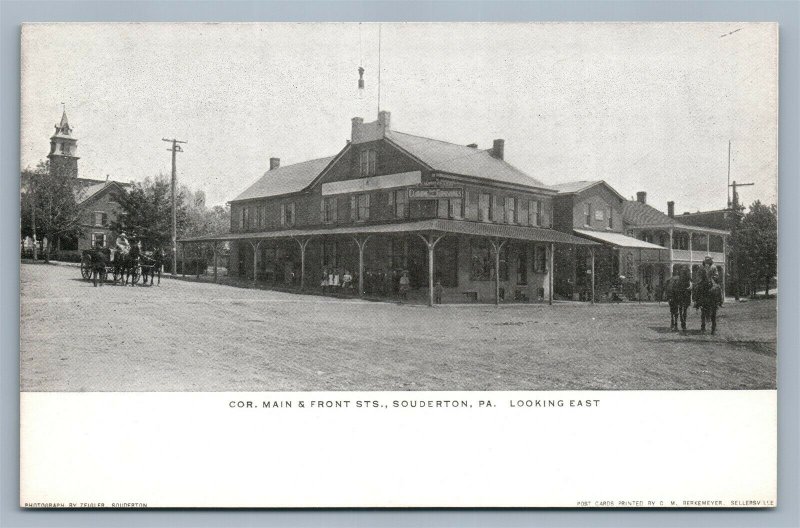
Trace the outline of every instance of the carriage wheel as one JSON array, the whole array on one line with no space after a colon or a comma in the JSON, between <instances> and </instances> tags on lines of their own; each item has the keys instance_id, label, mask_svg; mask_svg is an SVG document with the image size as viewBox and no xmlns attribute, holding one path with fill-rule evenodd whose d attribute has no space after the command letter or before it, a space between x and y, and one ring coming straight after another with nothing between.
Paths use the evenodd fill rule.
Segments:
<instances>
[{"instance_id":1,"label":"carriage wheel","mask_svg":"<svg viewBox=\"0 0 800 528\"><path fill-rule=\"evenodd\" d=\"M141 275L141 271L139 267L137 266L132 269L131 274L131 285L133 285L137 283Z\"/></svg>"},{"instance_id":2,"label":"carriage wheel","mask_svg":"<svg viewBox=\"0 0 800 528\"><path fill-rule=\"evenodd\" d=\"M91 263L87 261L83 260L81 263L81 275L83 279L87 280L91 280L92 270Z\"/></svg>"},{"instance_id":3,"label":"carriage wheel","mask_svg":"<svg viewBox=\"0 0 800 528\"><path fill-rule=\"evenodd\" d=\"M112 271L113 277L113 282L116 284L118 280L122 278L122 274L121 269L115 266Z\"/></svg>"}]
</instances>

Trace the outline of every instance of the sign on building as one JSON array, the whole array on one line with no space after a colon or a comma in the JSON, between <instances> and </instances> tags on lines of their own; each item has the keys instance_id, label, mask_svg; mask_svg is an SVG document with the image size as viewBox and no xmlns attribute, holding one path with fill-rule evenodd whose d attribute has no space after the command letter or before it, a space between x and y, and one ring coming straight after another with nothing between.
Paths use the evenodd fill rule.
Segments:
<instances>
[{"instance_id":1,"label":"sign on building","mask_svg":"<svg viewBox=\"0 0 800 528\"><path fill-rule=\"evenodd\" d=\"M408 190L408 195L410 200L423 200L446 199L461 199L463 196L463 188L445 187L427 187L425 188L412 188Z\"/></svg>"}]
</instances>

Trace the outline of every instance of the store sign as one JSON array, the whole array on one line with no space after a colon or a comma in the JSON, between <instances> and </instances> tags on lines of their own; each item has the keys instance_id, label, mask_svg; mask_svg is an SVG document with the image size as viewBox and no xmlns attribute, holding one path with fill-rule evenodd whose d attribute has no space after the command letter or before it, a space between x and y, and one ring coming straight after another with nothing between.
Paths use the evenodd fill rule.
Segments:
<instances>
[{"instance_id":1,"label":"store sign","mask_svg":"<svg viewBox=\"0 0 800 528\"><path fill-rule=\"evenodd\" d=\"M408 195L410 200L423 200L446 199L459 199L463 198L463 189L450 187L426 187L424 188L412 188L408 190Z\"/></svg>"}]
</instances>

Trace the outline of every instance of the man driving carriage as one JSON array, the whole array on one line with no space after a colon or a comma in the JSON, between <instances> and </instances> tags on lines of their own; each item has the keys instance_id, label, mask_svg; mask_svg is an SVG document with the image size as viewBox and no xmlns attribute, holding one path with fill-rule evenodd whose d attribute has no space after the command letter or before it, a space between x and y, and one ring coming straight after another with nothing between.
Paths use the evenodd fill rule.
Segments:
<instances>
[{"instance_id":1,"label":"man driving carriage","mask_svg":"<svg viewBox=\"0 0 800 528\"><path fill-rule=\"evenodd\" d=\"M123 255L127 255L130 251L131 247L130 243L125 232L123 230L118 236L115 242L115 246L118 251Z\"/></svg>"}]
</instances>

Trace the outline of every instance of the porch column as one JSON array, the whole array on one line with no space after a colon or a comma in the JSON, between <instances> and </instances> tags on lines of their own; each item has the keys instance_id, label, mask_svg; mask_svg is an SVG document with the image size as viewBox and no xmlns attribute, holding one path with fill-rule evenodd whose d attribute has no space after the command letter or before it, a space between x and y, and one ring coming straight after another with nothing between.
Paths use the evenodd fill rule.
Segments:
<instances>
[{"instance_id":1,"label":"porch column","mask_svg":"<svg viewBox=\"0 0 800 528\"><path fill-rule=\"evenodd\" d=\"M723 265L722 268L721 287L722 301L723 305L724 303L726 291L726 287L725 285L726 279L726 265Z\"/></svg>"},{"instance_id":2,"label":"porch column","mask_svg":"<svg viewBox=\"0 0 800 528\"><path fill-rule=\"evenodd\" d=\"M262 240L255 243L251 242L250 243L253 248L253 286L256 287L257 283L257 264L258 254Z\"/></svg>"},{"instance_id":3,"label":"porch column","mask_svg":"<svg viewBox=\"0 0 800 528\"><path fill-rule=\"evenodd\" d=\"M359 269L358 273L359 277L359 297L363 297L364 291L364 251L367 241L370 239L371 235L368 235L362 239L356 236L352 236L358 246L359 256Z\"/></svg>"},{"instance_id":4,"label":"porch column","mask_svg":"<svg viewBox=\"0 0 800 528\"><path fill-rule=\"evenodd\" d=\"M549 268L548 272L549 292L549 305L553 305L553 286L554 282L553 278L554 270L554 243L551 243L549 250Z\"/></svg>"},{"instance_id":5,"label":"porch column","mask_svg":"<svg viewBox=\"0 0 800 528\"><path fill-rule=\"evenodd\" d=\"M218 279L218 242L216 241L212 243L213 263L213 272L214 282L216 283Z\"/></svg>"},{"instance_id":6,"label":"porch column","mask_svg":"<svg viewBox=\"0 0 800 528\"><path fill-rule=\"evenodd\" d=\"M689 262L690 260L690 272L691 270L691 263L694 261L693 256L693 248L692 244L693 240L693 234L691 231L687 232L689 245L688 244L690 256Z\"/></svg>"},{"instance_id":7,"label":"porch column","mask_svg":"<svg viewBox=\"0 0 800 528\"><path fill-rule=\"evenodd\" d=\"M642 261L642 250L640 247L638 252L639 256L639 262L637 267L637 271L638 297L638 302L641 303L642 301L643 284Z\"/></svg>"},{"instance_id":8,"label":"porch column","mask_svg":"<svg viewBox=\"0 0 800 528\"><path fill-rule=\"evenodd\" d=\"M706 235L706 254L710 254L710 235L708 232Z\"/></svg>"},{"instance_id":9,"label":"porch column","mask_svg":"<svg viewBox=\"0 0 800 528\"><path fill-rule=\"evenodd\" d=\"M669 273L670 277L672 276L674 263L673 249L674 245L673 236L673 229L674 228L670 227L669 232Z\"/></svg>"},{"instance_id":10,"label":"porch column","mask_svg":"<svg viewBox=\"0 0 800 528\"><path fill-rule=\"evenodd\" d=\"M595 304L595 250L593 246L591 249L591 304Z\"/></svg>"},{"instance_id":11,"label":"porch column","mask_svg":"<svg viewBox=\"0 0 800 528\"><path fill-rule=\"evenodd\" d=\"M495 306L499 305L500 295L500 251L505 244L507 240L494 240L490 240L490 241L494 250L495 256Z\"/></svg>"},{"instance_id":12,"label":"porch column","mask_svg":"<svg viewBox=\"0 0 800 528\"><path fill-rule=\"evenodd\" d=\"M186 268L186 254L185 256L186 250L186 243L184 242L185 243L181 243L181 259L182 277L186 278L185 277L186 273L185 274Z\"/></svg>"},{"instance_id":13,"label":"porch column","mask_svg":"<svg viewBox=\"0 0 800 528\"><path fill-rule=\"evenodd\" d=\"M305 267L305 253L307 246L310 241L312 237L309 237L305 239L292 238L300 245L301 266L300 287L300 291L304 291Z\"/></svg>"},{"instance_id":14,"label":"porch column","mask_svg":"<svg viewBox=\"0 0 800 528\"><path fill-rule=\"evenodd\" d=\"M445 235L441 235L436 238L433 234L427 235L417 234L424 242L428 249L428 266L429 276L428 285L429 293L428 306L431 307L434 305L434 252L435 246Z\"/></svg>"}]
</instances>

